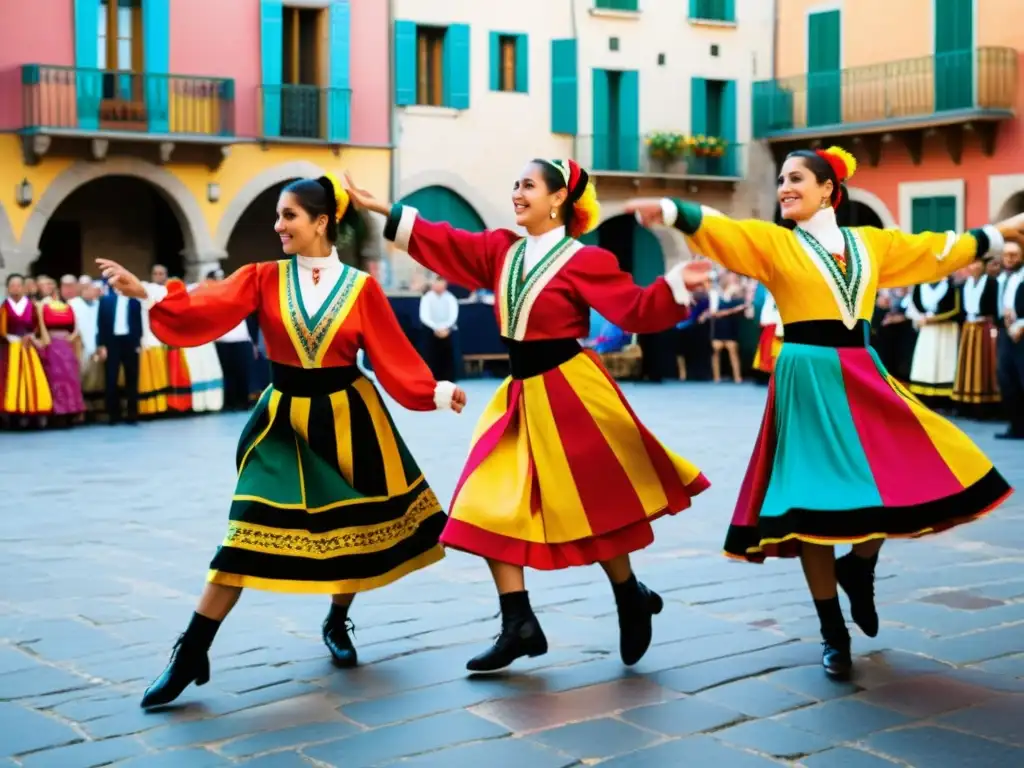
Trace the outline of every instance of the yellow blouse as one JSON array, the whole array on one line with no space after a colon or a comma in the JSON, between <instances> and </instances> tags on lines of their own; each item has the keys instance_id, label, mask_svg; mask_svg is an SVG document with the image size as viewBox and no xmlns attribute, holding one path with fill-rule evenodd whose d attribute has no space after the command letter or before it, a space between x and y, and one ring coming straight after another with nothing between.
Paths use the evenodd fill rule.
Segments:
<instances>
[{"instance_id":1,"label":"yellow blouse","mask_svg":"<svg viewBox=\"0 0 1024 768\"><path fill-rule=\"evenodd\" d=\"M863 227L839 229L832 209L825 209L795 231L761 220L734 221L706 206L666 198L663 202L666 223L682 231L694 253L710 258L730 270L753 278L764 284L774 297L784 325L812 320L840 320L850 329L860 320L871 320L878 288L901 287L940 280L1002 245L1001 235L991 226L957 236L954 232L909 235L898 230Z\"/></svg>"}]
</instances>

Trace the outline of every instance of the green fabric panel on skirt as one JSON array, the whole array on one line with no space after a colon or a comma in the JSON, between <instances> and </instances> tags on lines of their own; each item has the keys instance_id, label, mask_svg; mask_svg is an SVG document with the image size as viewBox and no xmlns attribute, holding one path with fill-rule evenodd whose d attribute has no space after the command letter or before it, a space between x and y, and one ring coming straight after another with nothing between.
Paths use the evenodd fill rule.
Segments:
<instances>
[{"instance_id":1,"label":"green fabric panel on skirt","mask_svg":"<svg viewBox=\"0 0 1024 768\"><path fill-rule=\"evenodd\" d=\"M295 436L290 423L290 398L286 395L281 395L272 425L266 435L250 450L236 485L235 496L254 496L280 504L303 505L303 498Z\"/></svg>"},{"instance_id":2,"label":"green fabric panel on skirt","mask_svg":"<svg viewBox=\"0 0 1024 768\"><path fill-rule=\"evenodd\" d=\"M791 509L844 510L880 506L882 501L855 426L846 394L839 354L835 349L788 343L783 345L775 370L777 448L770 481L761 511L761 517L781 516Z\"/></svg>"}]
</instances>

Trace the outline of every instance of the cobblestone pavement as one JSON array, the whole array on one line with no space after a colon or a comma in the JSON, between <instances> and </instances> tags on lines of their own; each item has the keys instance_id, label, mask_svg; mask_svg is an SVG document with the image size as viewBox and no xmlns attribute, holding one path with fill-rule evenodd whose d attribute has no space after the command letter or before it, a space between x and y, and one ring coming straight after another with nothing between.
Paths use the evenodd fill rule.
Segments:
<instances>
[{"instance_id":1,"label":"cobblestone pavement","mask_svg":"<svg viewBox=\"0 0 1024 768\"><path fill-rule=\"evenodd\" d=\"M3 500L0 533L0 765L71 768L102 765L162 767L408 766L412 768L646 766L861 768L1024 765L1024 505L1019 494L988 519L929 540L890 543L882 552L878 586L883 628L874 641L856 633L857 675L852 684L831 684L818 669L820 650L813 610L797 563L739 564L720 557L720 547L763 404L764 389L749 385L627 385L625 389L640 416L669 444L700 465L715 484L688 512L657 523L658 542L635 559L639 577L666 596L667 608L655 623L655 646L631 671L619 663L614 602L598 567L528 576L532 597L552 646L548 655L516 665L507 676L467 679L463 664L497 633L497 603L483 563L460 553L392 587L360 597L353 610L362 665L347 671L331 668L318 635L325 599L248 592L217 637L210 684L187 690L175 707L147 714L137 704L191 614L213 549L223 534L234 449L244 416L223 415L148 424L0 436ZM475 419L495 382L469 383L471 406L464 415L412 414L393 408L400 428L443 501L450 497ZM1024 485L1024 450L993 439L995 425L965 426L1016 485Z\"/></svg>"}]
</instances>

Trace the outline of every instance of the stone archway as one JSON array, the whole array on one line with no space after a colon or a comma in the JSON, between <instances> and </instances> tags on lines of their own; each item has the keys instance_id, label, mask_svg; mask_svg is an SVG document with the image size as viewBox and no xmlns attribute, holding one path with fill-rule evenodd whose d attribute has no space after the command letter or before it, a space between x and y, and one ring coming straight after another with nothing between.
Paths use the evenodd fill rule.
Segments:
<instances>
[{"instance_id":1,"label":"stone archway","mask_svg":"<svg viewBox=\"0 0 1024 768\"><path fill-rule=\"evenodd\" d=\"M1024 189L1011 195L1005 200L1001 204L993 220L996 221L1011 217L1024 211Z\"/></svg>"},{"instance_id":2,"label":"stone archway","mask_svg":"<svg viewBox=\"0 0 1024 768\"><path fill-rule=\"evenodd\" d=\"M22 271L27 264L21 264L20 250L8 215L4 207L0 203L0 273L5 274L12 271Z\"/></svg>"},{"instance_id":3,"label":"stone archway","mask_svg":"<svg viewBox=\"0 0 1024 768\"><path fill-rule=\"evenodd\" d=\"M899 224L886 205L877 195L862 188L848 187L849 196L851 201L860 203L871 209L880 219L884 228L898 228Z\"/></svg>"},{"instance_id":4,"label":"stone archway","mask_svg":"<svg viewBox=\"0 0 1024 768\"><path fill-rule=\"evenodd\" d=\"M184 238L186 263L193 265L218 262L224 255L223 251L215 247L198 201L183 182L164 168L139 159L117 157L99 163L82 161L74 164L54 179L35 206L22 234L20 249L25 258L32 259L38 255L40 240L48 222L63 201L78 188L99 178L117 176L128 176L148 182L156 188L169 204L179 222Z\"/></svg>"},{"instance_id":5,"label":"stone archway","mask_svg":"<svg viewBox=\"0 0 1024 768\"><path fill-rule=\"evenodd\" d=\"M448 189L468 202L480 217L487 229L496 229L513 225L511 210L503 214L487 204L485 195L479 191L457 174L444 171L425 171L402 181L400 189L402 198L406 198L423 189L430 187L440 187Z\"/></svg>"},{"instance_id":6,"label":"stone archway","mask_svg":"<svg viewBox=\"0 0 1024 768\"><path fill-rule=\"evenodd\" d=\"M294 161L269 168L256 175L243 185L225 207L216 231L215 244L219 250L226 252L232 233L245 212L258 197L274 185L300 178L317 178L325 174L324 169L310 161Z\"/></svg>"}]
</instances>

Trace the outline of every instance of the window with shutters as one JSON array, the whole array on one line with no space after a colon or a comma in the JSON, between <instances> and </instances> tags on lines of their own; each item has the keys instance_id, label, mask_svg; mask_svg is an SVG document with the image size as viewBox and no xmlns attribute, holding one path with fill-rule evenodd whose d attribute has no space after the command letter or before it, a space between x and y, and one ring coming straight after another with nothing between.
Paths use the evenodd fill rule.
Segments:
<instances>
[{"instance_id":1,"label":"window with shutters","mask_svg":"<svg viewBox=\"0 0 1024 768\"><path fill-rule=\"evenodd\" d=\"M416 33L417 53L417 80L416 103L421 105L444 106L444 51L446 28L419 26Z\"/></svg>"},{"instance_id":2,"label":"window with shutters","mask_svg":"<svg viewBox=\"0 0 1024 768\"><path fill-rule=\"evenodd\" d=\"M634 11L638 11L638 0L595 0L595 8L603 10Z\"/></svg>"},{"instance_id":3,"label":"window with shutters","mask_svg":"<svg viewBox=\"0 0 1024 768\"><path fill-rule=\"evenodd\" d=\"M499 37L499 91L516 91L516 40L514 36L503 35Z\"/></svg>"},{"instance_id":4,"label":"window with shutters","mask_svg":"<svg viewBox=\"0 0 1024 768\"><path fill-rule=\"evenodd\" d=\"M698 21L735 22L735 0L690 0L690 20Z\"/></svg>"},{"instance_id":5,"label":"window with shutters","mask_svg":"<svg viewBox=\"0 0 1024 768\"><path fill-rule=\"evenodd\" d=\"M316 139L322 137L325 128L326 108L323 89L327 80L326 73L323 69L322 41L326 35L327 13L325 9L291 7L285 6L283 10L282 28L281 119L281 136Z\"/></svg>"},{"instance_id":6,"label":"window with shutters","mask_svg":"<svg viewBox=\"0 0 1024 768\"><path fill-rule=\"evenodd\" d=\"M113 127L129 130L145 130L144 84L143 27L141 0L101 0L98 17L98 45L97 68L108 71L103 75L102 84L103 100L100 107L101 127L108 128Z\"/></svg>"},{"instance_id":7,"label":"window with shutters","mask_svg":"<svg viewBox=\"0 0 1024 768\"><path fill-rule=\"evenodd\" d=\"M490 32L490 89L494 91L528 93L528 35L505 32Z\"/></svg>"},{"instance_id":8,"label":"window with shutters","mask_svg":"<svg viewBox=\"0 0 1024 768\"><path fill-rule=\"evenodd\" d=\"M911 211L911 227L913 233L956 231L957 227L957 198L952 195L944 195L929 197L917 197L913 199Z\"/></svg>"}]
</instances>

